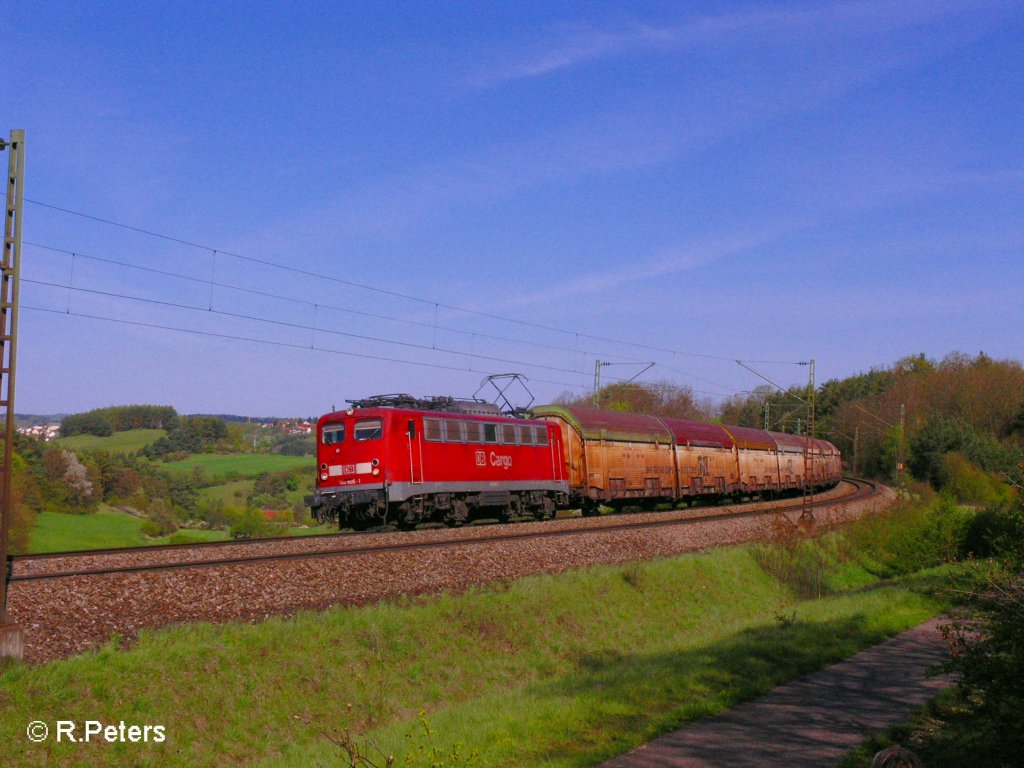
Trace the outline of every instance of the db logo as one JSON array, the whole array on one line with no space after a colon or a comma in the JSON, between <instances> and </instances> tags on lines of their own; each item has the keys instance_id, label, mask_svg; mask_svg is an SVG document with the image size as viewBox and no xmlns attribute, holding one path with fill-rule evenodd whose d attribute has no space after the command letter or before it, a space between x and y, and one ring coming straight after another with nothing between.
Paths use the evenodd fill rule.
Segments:
<instances>
[{"instance_id":1,"label":"db logo","mask_svg":"<svg viewBox=\"0 0 1024 768\"><path fill-rule=\"evenodd\" d=\"M486 452L482 450L477 450L475 453L476 466L481 467L485 467L487 463L486 458Z\"/></svg>"}]
</instances>

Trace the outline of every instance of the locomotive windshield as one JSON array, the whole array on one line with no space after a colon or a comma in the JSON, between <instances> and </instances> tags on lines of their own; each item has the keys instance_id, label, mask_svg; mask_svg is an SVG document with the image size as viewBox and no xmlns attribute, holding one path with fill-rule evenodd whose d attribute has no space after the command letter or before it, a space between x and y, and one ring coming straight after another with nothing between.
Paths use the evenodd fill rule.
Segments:
<instances>
[{"instance_id":1,"label":"locomotive windshield","mask_svg":"<svg viewBox=\"0 0 1024 768\"><path fill-rule=\"evenodd\" d=\"M357 421L354 426L353 434L355 441L362 441L375 440L382 437L382 419L377 418L373 419L368 419Z\"/></svg>"},{"instance_id":2,"label":"locomotive windshield","mask_svg":"<svg viewBox=\"0 0 1024 768\"><path fill-rule=\"evenodd\" d=\"M334 424L328 424L324 425L322 433L322 442L326 445L336 444L344 441L345 433L345 423L336 423Z\"/></svg>"}]
</instances>

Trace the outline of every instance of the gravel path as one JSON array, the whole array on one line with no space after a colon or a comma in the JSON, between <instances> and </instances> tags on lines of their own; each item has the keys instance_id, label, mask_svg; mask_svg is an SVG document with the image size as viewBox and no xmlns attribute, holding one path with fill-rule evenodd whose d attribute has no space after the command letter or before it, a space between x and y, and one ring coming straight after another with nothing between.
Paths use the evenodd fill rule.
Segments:
<instances>
[{"instance_id":1,"label":"gravel path","mask_svg":"<svg viewBox=\"0 0 1024 768\"><path fill-rule=\"evenodd\" d=\"M766 695L722 714L687 726L603 764L599 768L716 768L720 766L757 766L761 768L816 768L834 763L872 734L904 721L951 682L948 676L927 677L927 671L949 657L949 651L939 632L940 619L934 619L832 666L784 685Z\"/></svg>"},{"instance_id":2,"label":"gravel path","mask_svg":"<svg viewBox=\"0 0 1024 768\"><path fill-rule=\"evenodd\" d=\"M543 573L556 573L597 564L613 564L670 556L679 553L764 538L771 533L766 519L747 517L676 526L662 526L630 531L614 530L500 542L478 542L432 549L364 553L297 560L213 566L175 570L67 577L11 583L9 591L9 612L25 633L26 660L42 662L73 655L103 643L115 633L132 640L141 629L194 621L259 621L271 615L282 615L339 604L361 605L396 596L463 590L473 585ZM892 504L891 491L869 499L819 508L814 513L821 526L837 525ZM451 531L419 531L409 534L382 534L408 540L408 536L451 538ZM580 520L540 523L544 526L579 525ZM463 529L455 534L476 536L487 529ZM353 547L367 546L365 537L353 537ZM608 519L618 522L623 518L589 519L598 528ZM677 513L654 513L660 520Z\"/></svg>"}]
</instances>

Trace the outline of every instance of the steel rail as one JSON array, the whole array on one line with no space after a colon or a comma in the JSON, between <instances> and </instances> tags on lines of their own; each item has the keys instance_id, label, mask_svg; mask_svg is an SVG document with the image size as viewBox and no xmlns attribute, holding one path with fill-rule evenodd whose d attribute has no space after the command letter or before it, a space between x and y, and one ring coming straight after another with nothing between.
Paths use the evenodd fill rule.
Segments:
<instances>
[{"instance_id":1,"label":"steel rail","mask_svg":"<svg viewBox=\"0 0 1024 768\"><path fill-rule=\"evenodd\" d=\"M385 544L246 556L131 565L21 574L13 572L13 565L59 556L87 557L98 554L148 554L157 547L102 550L86 550L73 553L47 553L43 556L26 555L10 557L12 573L9 583L87 576L94 576L207 567L229 566L271 562L428 549L594 533L621 531L694 524L740 518L772 515L792 510L800 510L804 506L801 502L757 510L741 509L728 512L673 519L616 522L603 525L557 529L533 528L529 530L490 535ZM836 498L816 500L811 507L848 503L877 494L877 484L852 477L843 479L854 487L853 492ZM276 541L303 541L292 536L268 539L176 545L167 545L167 548L190 547L199 549L217 545L235 544L243 547ZM329 534L332 538L342 536L351 541L352 534Z\"/></svg>"}]
</instances>

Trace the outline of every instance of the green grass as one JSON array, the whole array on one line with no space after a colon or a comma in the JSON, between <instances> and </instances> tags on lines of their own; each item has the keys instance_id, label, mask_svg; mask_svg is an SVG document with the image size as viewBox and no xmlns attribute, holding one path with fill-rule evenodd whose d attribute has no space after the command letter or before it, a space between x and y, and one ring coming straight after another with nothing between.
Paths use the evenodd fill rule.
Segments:
<instances>
[{"instance_id":1,"label":"green grass","mask_svg":"<svg viewBox=\"0 0 1024 768\"><path fill-rule=\"evenodd\" d=\"M276 472L300 467L309 469L311 479L315 468L315 459L311 457L282 456L275 454L194 454L180 461L166 462L162 466L170 470L186 473L192 472L196 466L204 466L210 478L216 480L236 476L242 478L253 478L264 472Z\"/></svg>"},{"instance_id":2,"label":"green grass","mask_svg":"<svg viewBox=\"0 0 1024 768\"><path fill-rule=\"evenodd\" d=\"M49 512L37 514L35 526L30 533L29 552L36 553L105 548L144 546L148 541L141 532L142 519L112 509L102 504L100 510L94 514L77 515Z\"/></svg>"},{"instance_id":3,"label":"green grass","mask_svg":"<svg viewBox=\"0 0 1024 768\"><path fill-rule=\"evenodd\" d=\"M97 514L77 515L48 512L39 513L36 518L36 524L30 535L29 553L59 552L75 550L149 546L172 543L195 543L228 539L227 531L220 530L182 529L169 536L152 538L145 537L141 531L144 520L111 508L102 504ZM313 527L281 527L279 535L305 536L337 532L337 526L325 525Z\"/></svg>"},{"instance_id":4,"label":"green grass","mask_svg":"<svg viewBox=\"0 0 1024 768\"><path fill-rule=\"evenodd\" d=\"M148 546L171 543L191 543L227 539L227 533L219 530L204 530L182 529L168 537L148 538L141 533L143 519L115 510L106 505L102 505L96 514L80 515L46 512L37 515L36 524L30 534L29 553L40 553L92 549Z\"/></svg>"},{"instance_id":5,"label":"green grass","mask_svg":"<svg viewBox=\"0 0 1024 768\"><path fill-rule=\"evenodd\" d=\"M290 536L308 536L338 533L338 529L337 524L329 523L319 525L294 526L287 529Z\"/></svg>"},{"instance_id":6,"label":"green grass","mask_svg":"<svg viewBox=\"0 0 1024 768\"><path fill-rule=\"evenodd\" d=\"M244 505L247 498L253 490L254 480L244 480L230 481L198 489L199 498L201 502L209 502L218 500L227 505Z\"/></svg>"},{"instance_id":7,"label":"green grass","mask_svg":"<svg viewBox=\"0 0 1024 768\"><path fill-rule=\"evenodd\" d=\"M135 453L158 439L167 435L167 431L160 429L139 429L113 433L106 437L99 437L85 434L62 438L58 438L55 442L66 449L75 450L104 450L114 453Z\"/></svg>"},{"instance_id":8,"label":"green grass","mask_svg":"<svg viewBox=\"0 0 1024 768\"><path fill-rule=\"evenodd\" d=\"M587 766L626 750L689 719L720 711L908 628L945 609L946 601L931 594L930 581L944 577L943 570L816 599L797 600L790 587L766 574L749 548L736 548L620 567L599 567L553 576L537 576L456 594L271 619L259 624L187 625L144 634L128 651L114 645L97 652L43 666L8 663L0 674L0 741L14 764L167 765L214 765L255 762L269 766L343 765L342 755L320 732L340 733L344 727L399 757L399 765L422 765L435 748L448 757L440 764L484 766ZM166 725L169 740L163 744L31 744L24 736L25 724L34 720L79 719ZM460 763L449 758L457 741L472 758ZM415 720L424 708L434 735L426 735Z\"/></svg>"},{"instance_id":9,"label":"green grass","mask_svg":"<svg viewBox=\"0 0 1024 768\"><path fill-rule=\"evenodd\" d=\"M227 532L219 529L188 529L182 528L169 536L151 540L151 544L188 544L227 540L229 537Z\"/></svg>"}]
</instances>

